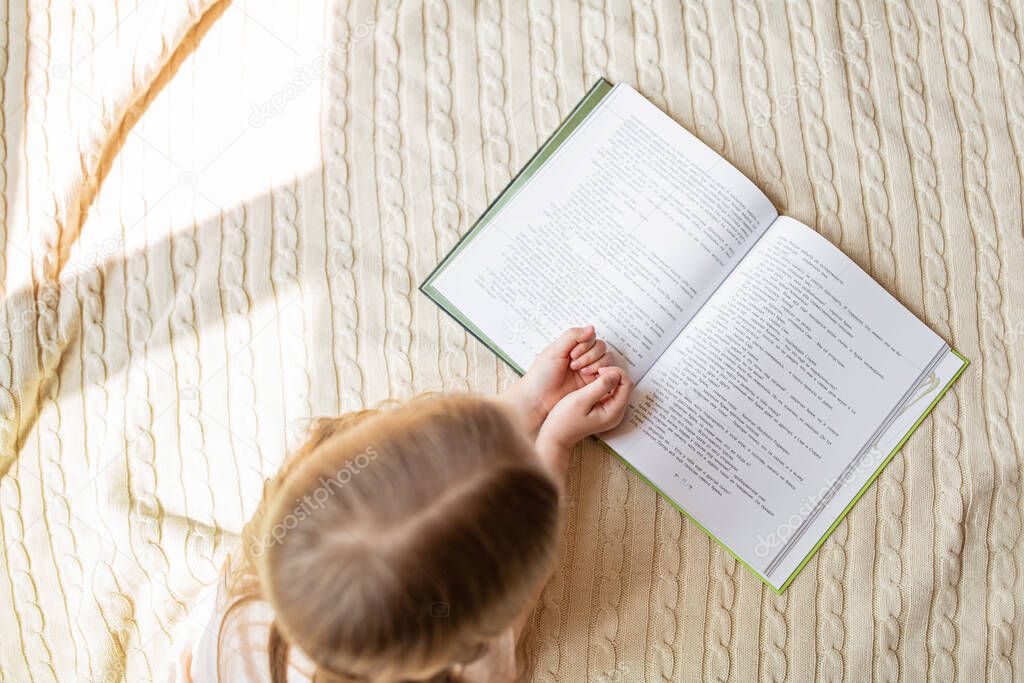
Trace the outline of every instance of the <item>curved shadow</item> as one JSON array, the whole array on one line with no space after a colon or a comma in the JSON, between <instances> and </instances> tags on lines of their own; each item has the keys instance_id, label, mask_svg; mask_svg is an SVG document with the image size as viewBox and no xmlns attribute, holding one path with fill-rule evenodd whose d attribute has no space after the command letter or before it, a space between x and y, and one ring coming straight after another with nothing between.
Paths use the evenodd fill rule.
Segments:
<instances>
[{"instance_id":1,"label":"curved shadow","mask_svg":"<svg viewBox=\"0 0 1024 683\"><path fill-rule=\"evenodd\" d=\"M177 72L182 64L195 50L199 43L213 25L225 12L232 0L217 0L184 35L174 51L147 87L136 94L135 98L125 103L114 135L107 139L96 157L95 167L85 169L82 185L69 200L58 247L57 268L59 272L66 262L72 246L80 235L83 219L96 197L115 159L126 141L130 132L154 100L167 85Z\"/></svg>"},{"instance_id":2,"label":"curved shadow","mask_svg":"<svg viewBox=\"0 0 1024 683\"><path fill-rule=\"evenodd\" d=\"M71 191L62 220L56 258L38 266L48 279L12 293L4 290L2 307L8 324L0 339L0 362L6 363L10 386L0 386L0 396L6 416L0 424L0 476L5 475L36 419L37 405L48 381L59 371L68 342L77 332L77 320L65 318L71 297L61 297L67 290L67 280L60 280L73 245L80 235L83 220L129 133L153 100L164 88L216 21L223 15L232 0L216 0L182 37L173 52L148 84L125 103L116 124L116 133L106 140L99 153L87 158L96 160L95 166L85 168L80 185ZM10 252L8 239L11 196L17 197L19 184L23 176L21 146L24 142L24 101L8 112L4 96L2 130L4 147L2 192L3 202L3 234L0 288L5 283ZM9 3L4 6L3 20L7 42L4 46L3 81L6 96L6 83L24 81L29 46L23 33L14 28ZM37 350L35 339L24 333L38 327L47 341ZM26 45L23 50L12 50L12 36ZM22 79L11 79L11 69L24 75ZM9 60L12 55L21 59ZM11 144L19 146L12 151Z\"/></svg>"}]
</instances>

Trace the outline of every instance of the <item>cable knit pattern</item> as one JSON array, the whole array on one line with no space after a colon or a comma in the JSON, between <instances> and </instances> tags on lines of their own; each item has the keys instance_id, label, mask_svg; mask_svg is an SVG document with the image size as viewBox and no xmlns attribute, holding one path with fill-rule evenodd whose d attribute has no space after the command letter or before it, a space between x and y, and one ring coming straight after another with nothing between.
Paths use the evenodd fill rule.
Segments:
<instances>
[{"instance_id":1,"label":"cable knit pattern","mask_svg":"<svg viewBox=\"0 0 1024 683\"><path fill-rule=\"evenodd\" d=\"M1021 42L1017 37L1021 21L1015 20L1012 9L1007 2L999 1L993 2L991 12L997 59L1004 77L1003 83L1007 96L1006 112L1020 177L1024 177L1024 73ZM1018 510L1018 518L1014 520L1013 501L1020 498L1019 466L1011 461L1004 464L1008 485L1001 515L1005 530L1016 534L1019 544L1024 523L1024 506ZM1010 435L1016 445L1019 454L1022 439L1021 408L1011 402L1009 407L1012 414L1009 420ZM1005 580L1015 575L1019 586L1024 568L1018 567L1015 562L1000 558L1003 565L1002 574ZM1022 648L1018 644L1011 644L1017 662L1014 666L1014 675L1021 676L1024 665L1020 660ZM1007 626L1013 634L1017 617L1011 617L1012 621L1001 624L1001 634L1005 636ZM1019 320L1014 320L1016 333L1024 332L1024 327ZM1024 219L1018 225L1017 234L1024 233ZM1006 228L1008 235L1014 233L1013 225ZM1012 582L1006 580L1005 585L1013 591ZM1011 592L1009 597L1014 600L1020 589L1016 593ZM961 435L957 429L958 444ZM1003 615L1010 613L1004 608Z\"/></svg>"},{"instance_id":2,"label":"cable knit pattern","mask_svg":"<svg viewBox=\"0 0 1024 683\"><path fill-rule=\"evenodd\" d=\"M989 4L996 54L1003 77L1003 88L1005 92L1007 120L1017 158L1018 172L1024 176L1024 102L1024 67L1022 67L1022 53L1021 42L1017 35L1019 28L1014 16L1014 10L1006 0L994 0Z\"/></svg>"},{"instance_id":3,"label":"cable knit pattern","mask_svg":"<svg viewBox=\"0 0 1024 683\"><path fill-rule=\"evenodd\" d=\"M43 680L58 680L52 651L43 631L45 617L39 602L39 589L32 575L28 550L25 544L25 521L20 511L22 507L21 491L17 479L20 472L16 470L0 482L4 513L2 522L5 563L5 573L9 582L12 596L12 607L20 639L21 656L24 660L25 666ZM14 666L14 661L8 659L4 664Z\"/></svg>"},{"instance_id":4,"label":"cable knit pattern","mask_svg":"<svg viewBox=\"0 0 1024 683\"><path fill-rule=\"evenodd\" d=\"M198 250L194 233L194 227L190 226L173 238L171 248L171 271L174 275L175 299L170 317L170 332L177 385L184 398L178 405L180 471L183 487L188 486L184 511L188 521L188 531L185 541L186 556L192 576L198 581L208 581L216 575L216 566L211 563L214 539L205 532L218 527L209 465L205 458L205 433L201 418L203 402L199 344L199 331L195 322ZM203 467L202 477L186 476L188 465Z\"/></svg>"},{"instance_id":5,"label":"cable knit pattern","mask_svg":"<svg viewBox=\"0 0 1024 683\"><path fill-rule=\"evenodd\" d=\"M864 214L868 221L868 233L871 247L872 273L878 281L890 287L895 277L895 259L893 249L893 229L889 213L890 200L886 184L886 172L881 153L876 101L872 90L871 71L867 56L870 23L865 23L858 1L844 0L839 5L839 25L845 52L850 94L849 100L854 127L854 138L857 143L860 181L864 192Z\"/></svg>"},{"instance_id":6,"label":"cable knit pattern","mask_svg":"<svg viewBox=\"0 0 1024 683\"><path fill-rule=\"evenodd\" d=\"M632 502L631 490L633 482L626 479L624 466L617 462L611 462L605 471L611 470L606 476L606 484L601 493L602 500L607 502L602 508L598 524L598 556L593 580L594 610L590 641L592 650L588 658L588 664L594 671L616 671L621 665L618 657L617 644L621 628L621 606L626 583L621 578L626 568L625 549L628 545L629 515ZM612 512L621 510L624 514Z\"/></svg>"},{"instance_id":7,"label":"cable knit pattern","mask_svg":"<svg viewBox=\"0 0 1024 683\"><path fill-rule=\"evenodd\" d=\"M844 599L842 584L846 567L845 545L847 537L847 523L845 519L834 531L831 538L834 542L821 549L818 561L819 575L819 588L816 603L816 609L818 616L818 672L816 678L822 680L842 681L845 676L845 663L842 652L845 636L844 617Z\"/></svg>"},{"instance_id":8,"label":"cable knit pattern","mask_svg":"<svg viewBox=\"0 0 1024 683\"><path fill-rule=\"evenodd\" d=\"M829 134L824 121L825 111L820 88L822 80L828 76L824 71L829 63L819 57L811 8L806 0L797 0L785 4L790 23L790 42L794 55L797 95L801 111L800 119L815 198L818 222L815 227L837 245L842 241L843 231L838 216L838 198L833 181L834 169L829 150Z\"/></svg>"},{"instance_id":9,"label":"cable knit pattern","mask_svg":"<svg viewBox=\"0 0 1024 683\"><path fill-rule=\"evenodd\" d=\"M878 518L875 543L877 553L873 573L875 606L875 640L876 654L874 675L877 680L898 680L900 675L899 648L902 636L901 623L903 608L901 587L904 571L900 550L903 539L903 516L905 511L904 466L901 458L894 458L886 469L886 476L879 484L876 511Z\"/></svg>"},{"instance_id":10,"label":"cable knit pattern","mask_svg":"<svg viewBox=\"0 0 1024 683\"><path fill-rule=\"evenodd\" d=\"M232 370L227 377L229 394L238 398L238 402L233 402L228 414L230 446L237 462L237 454L241 449L244 466L237 464L239 502L244 517L245 507L243 501L252 497L252 491L262 490L264 478L263 465L264 459L261 444L258 416L255 409L257 391L254 378L255 360L252 348L253 332L250 320L252 306L246 283L246 259L248 251L245 208L236 208L223 215L223 237L219 283L221 298L220 304L226 327L225 342L225 355Z\"/></svg>"},{"instance_id":11,"label":"cable knit pattern","mask_svg":"<svg viewBox=\"0 0 1024 683\"><path fill-rule=\"evenodd\" d=\"M303 299L303 291L308 285L302 281L299 266L298 200L292 182L287 182L271 194L273 213L273 250L271 256L272 281L277 299L278 313L277 319L287 343L283 349L282 364L285 371L285 386L290 398L287 402L296 412L286 416L289 428L301 429L313 415L310 399L309 355L306 340Z\"/></svg>"},{"instance_id":12,"label":"cable knit pattern","mask_svg":"<svg viewBox=\"0 0 1024 683\"><path fill-rule=\"evenodd\" d=\"M632 4L635 18L634 39L636 44L635 55L637 66L637 82L640 87L654 103L664 110L667 104L666 91L659 51L660 44L658 32L657 19L651 0L638 0Z\"/></svg>"},{"instance_id":13,"label":"cable knit pattern","mask_svg":"<svg viewBox=\"0 0 1024 683\"><path fill-rule=\"evenodd\" d=\"M348 131L351 120L349 109L352 32L347 15L348 3L333 3L331 31L332 45L343 45L342 60L329 74L322 104L324 115L324 166L325 223L328 249L327 279L332 311L333 360L336 366L336 390L339 405L344 409L364 408L364 375L357 358L359 314L355 274L355 252L352 245L356 242L355 226L351 217L350 168Z\"/></svg>"},{"instance_id":14,"label":"cable knit pattern","mask_svg":"<svg viewBox=\"0 0 1024 683\"><path fill-rule=\"evenodd\" d=\"M147 573L152 572L162 595L152 594L148 607L161 622L160 614L167 609L166 598L169 588L167 581L169 566L167 552L161 544L163 510L157 497L156 443L152 433L155 415L151 397L150 362L146 356L146 341L152 333L152 321L149 314L150 298L147 282L148 267L145 259L130 259L127 263L125 298L127 321L126 339L129 369L126 391L131 400L125 404L126 444L125 463L128 503L129 546L135 562ZM169 639L171 633L162 625L163 635Z\"/></svg>"},{"instance_id":15,"label":"cable knit pattern","mask_svg":"<svg viewBox=\"0 0 1024 683\"><path fill-rule=\"evenodd\" d=\"M758 181L761 187L781 211L788 203L784 183L784 174L778 154L778 141L776 136L772 102L769 92L769 79L766 67L766 52L760 8L755 0L738 0L735 10L739 31L743 68L745 103L750 130Z\"/></svg>"},{"instance_id":16,"label":"cable knit pattern","mask_svg":"<svg viewBox=\"0 0 1024 683\"><path fill-rule=\"evenodd\" d=\"M20 493L17 489L16 472L10 471L17 466L15 445L18 422L18 398L16 394L14 355L12 344L12 312L7 304L8 230L9 211L8 194L8 133L6 107L0 107L0 154L0 180L2 184L0 232L0 287L5 299L2 309L3 330L0 334L0 467L7 473L0 481L0 553L3 559L5 584L11 595L10 611L16 628L9 628L7 632L12 633L17 630L20 654L26 666L30 666L26 652L26 637L22 615L18 612L14 573L19 570L24 574L26 570L17 568L20 560L27 566L28 559L22 541L24 533L20 518ZM9 65L10 17L5 15L2 52L0 56L0 99L6 102L7 91L6 84ZM12 563L11 552L14 547L13 543L19 543L20 556ZM7 527L9 522L16 522L12 538L8 534ZM7 667L3 665L0 669L6 675ZM19 498L12 500L12 490ZM31 598L35 605L35 594Z\"/></svg>"},{"instance_id":17,"label":"cable knit pattern","mask_svg":"<svg viewBox=\"0 0 1024 683\"><path fill-rule=\"evenodd\" d=\"M452 66L450 57L449 22L449 10L445 2L430 2L425 10L427 21L425 39L427 55L428 137L431 162L432 217L438 249L437 258L441 258L457 243L462 225L462 213L456 199L459 195L458 163L454 144L455 124L453 117ZM439 373L447 390L468 391L469 358L466 348L468 334L460 326L448 324L438 327L441 338L441 348ZM438 310L439 321L444 314Z\"/></svg>"},{"instance_id":18,"label":"cable knit pattern","mask_svg":"<svg viewBox=\"0 0 1024 683\"><path fill-rule=\"evenodd\" d=\"M915 24L905 7L894 7L892 16L902 107L904 111L916 193L916 207L921 224L924 271L925 311L938 333L948 338L950 334L946 240L940 221L941 205L935 188L936 176L931 137L928 133L926 99L921 73L914 56L919 48ZM955 674L954 649L958 639L956 615L958 609L961 554L963 543L963 502L960 490L962 485L959 458L958 397L955 392L937 408L933 418L936 424L936 465L938 472L936 486L938 499L936 522L935 561L936 580L929 612L928 637L929 660L928 671L930 681L950 680Z\"/></svg>"},{"instance_id":19,"label":"cable knit pattern","mask_svg":"<svg viewBox=\"0 0 1024 683\"><path fill-rule=\"evenodd\" d=\"M109 376L104 355L107 343L104 324L103 280L98 268L86 268L78 280L77 295L81 309L82 351L82 409L86 416L83 424L84 440L89 447L86 452L98 457L90 460L87 474L91 479L107 461L105 456L112 445L109 440L111 430L107 417L110 403L107 389ZM137 638L138 627L133 618L133 602L131 596L124 592L118 584L116 562L117 547L107 545L93 567L90 589L98 616L111 627L134 630ZM114 534L108 522L105 507L99 493L104 489L95 485L91 502L103 538L111 538ZM108 655L111 649L116 657L122 658L126 655L123 645L117 637L111 635L102 642ZM107 238L111 244L116 241L112 238ZM91 670L90 677L96 677Z\"/></svg>"},{"instance_id":20,"label":"cable knit pattern","mask_svg":"<svg viewBox=\"0 0 1024 683\"><path fill-rule=\"evenodd\" d=\"M678 647L682 621L678 614L684 589L681 573L684 562L682 538L683 517L662 498L658 496L656 503L654 528L657 535L654 540L653 561L651 567L652 591L649 603L651 614L647 648L650 654L646 664L646 680L674 680L678 678L674 654Z\"/></svg>"},{"instance_id":21,"label":"cable knit pattern","mask_svg":"<svg viewBox=\"0 0 1024 683\"><path fill-rule=\"evenodd\" d=\"M787 680L789 673L789 663L787 653L787 648L789 633L789 625L786 614L788 599L787 594L776 595L765 586L762 590L762 637L760 638L762 659L757 670L760 680L781 681Z\"/></svg>"},{"instance_id":22,"label":"cable knit pattern","mask_svg":"<svg viewBox=\"0 0 1024 683\"><path fill-rule=\"evenodd\" d=\"M485 0L477 5L478 15L477 39L478 73L480 80L480 107L482 118L483 151L487 167L485 174L488 199L494 198L511 177L510 158L510 145L508 137L508 122L506 108L506 66L503 53L502 13L500 4L495 0Z\"/></svg>"},{"instance_id":23,"label":"cable knit pattern","mask_svg":"<svg viewBox=\"0 0 1024 683\"><path fill-rule=\"evenodd\" d=\"M580 445L571 471L558 566L527 624L528 681L825 680L1014 680L1023 677L1024 563L1020 478L1024 374L1024 192L1023 4L1019 1L796 0L784 3L638 0L423 2L312 0L301 9L271 0L29 1L0 7L0 292L0 682L165 680L176 625L226 555L288 447L287 433L306 418L436 389L490 392L513 375L415 288L599 76L626 80L753 177L785 214L790 203L974 363L782 597L771 592L621 464L590 443Z\"/></svg>"},{"instance_id":24,"label":"cable knit pattern","mask_svg":"<svg viewBox=\"0 0 1024 683\"><path fill-rule=\"evenodd\" d=\"M1018 569L1010 557L1020 538L1019 488L1020 448L1010 433L1006 387L1010 380L1002 311L1002 261L998 237L1011 231L1001 228L999 214L995 213L988 164L989 146L985 127L976 97L962 7L955 2L942 1L940 7L944 51L947 59L954 105L962 133L961 139L969 218L975 229L979 268L978 287L981 304L990 313L980 319L982 350L983 401L987 436L991 444L995 478L989 518L989 577L992 593L988 606L989 643L987 648L988 675L994 679L1009 680L1014 676L1013 650L1017 645L1013 627L1016 613L1015 589Z\"/></svg>"},{"instance_id":25,"label":"cable knit pattern","mask_svg":"<svg viewBox=\"0 0 1024 683\"><path fill-rule=\"evenodd\" d=\"M732 609L736 600L735 574L737 566L735 559L717 545L711 552L711 580L708 587L707 607L709 623L705 638L706 646L704 670L706 680L728 681L734 674L732 670L733 664L731 651L734 627Z\"/></svg>"},{"instance_id":26,"label":"cable knit pattern","mask_svg":"<svg viewBox=\"0 0 1024 683\"><path fill-rule=\"evenodd\" d=\"M68 637L70 659L78 669L78 651L72 628L70 606L81 601L82 573L70 527L70 515L64 479L61 428L61 408L55 399L60 390L60 377L50 373L60 357L62 349L59 318L63 292L58 277L58 255L61 225L53 220L57 214L57 198L52 189L39 180L49 179L51 158L47 153L28 166L35 169L37 180L31 183L30 197L39 197L44 222L37 241L32 245L36 299L36 338L39 350L39 363L42 369L35 406L38 416L36 463L40 486L42 522L47 534L49 557L57 580L51 586L61 600L65 619L61 635L54 629L49 632L52 637ZM38 141L45 152L49 152L48 131L48 81L44 75L49 67L50 53L49 8L38 4L30 4L28 61L29 71L36 65L41 80L26 101L26 115L40 137Z\"/></svg>"},{"instance_id":27,"label":"cable knit pattern","mask_svg":"<svg viewBox=\"0 0 1024 683\"><path fill-rule=\"evenodd\" d=\"M579 6L581 26L579 30L582 41L581 49L583 56L583 80L585 84L591 84L599 78L606 76L610 57L609 49L607 43L607 36L605 16L605 4L603 0L584 0Z\"/></svg>"},{"instance_id":28,"label":"cable knit pattern","mask_svg":"<svg viewBox=\"0 0 1024 683\"><path fill-rule=\"evenodd\" d=\"M719 104L714 95L715 76L711 63L711 41L708 24L707 11L703 0L685 3L683 10L690 70L689 76L694 94L694 111L699 112L695 125L697 135L707 144L720 153L724 153L726 141L719 123Z\"/></svg>"},{"instance_id":29,"label":"cable knit pattern","mask_svg":"<svg viewBox=\"0 0 1024 683\"><path fill-rule=\"evenodd\" d=\"M402 157L403 133L400 119L399 80L398 10L377 2L377 18L382 24L376 36L375 65L378 73L374 83L375 147L379 152L377 162L378 196L381 246L383 257L383 276L387 316L383 339L385 359L392 397L400 399L413 395L412 380L413 370L409 354L411 350L412 284L410 244L406 233L408 228Z\"/></svg>"},{"instance_id":30,"label":"cable knit pattern","mask_svg":"<svg viewBox=\"0 0 1024 683\"><path fill-rule=\"evenodd\" d=\"M533 100L534 126L539 139L551 134L557 127L562 118L559 106L559 98L561 90L558 74L558 60L556 38L556 26L553 14L555 9L553 0L530 0L530 45L532 60L531 68Z\"/></svg>"}]
</instances>

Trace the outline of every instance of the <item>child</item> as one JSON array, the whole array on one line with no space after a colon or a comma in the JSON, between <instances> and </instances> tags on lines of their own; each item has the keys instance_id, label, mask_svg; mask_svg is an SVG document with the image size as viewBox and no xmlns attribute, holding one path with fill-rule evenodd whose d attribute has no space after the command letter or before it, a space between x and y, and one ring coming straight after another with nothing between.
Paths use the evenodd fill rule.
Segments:
<instances>
[{"instance_id":1,"label":"child","mask_svg":"<svg viewBox=\"0 0 1024 683\"><path fill-rule=\"evenodd\" d=\"M236 566L226 563L224 582L195 617L201 631L180 661L176 680L198 683L253 681L396 683L400 681L510 681L519 677L514 651L519 633L554 565L560 526L560 497L564 492L572 445L586 436L611 429L621 421L633 385L591 327L570 329L541 353L524 377L499 397L440 396L417 399L395 408L364 411L318 422L308 442L292 455L266 488L259 509L243 530L243 556Z\"/></svg>"}]
</instances>

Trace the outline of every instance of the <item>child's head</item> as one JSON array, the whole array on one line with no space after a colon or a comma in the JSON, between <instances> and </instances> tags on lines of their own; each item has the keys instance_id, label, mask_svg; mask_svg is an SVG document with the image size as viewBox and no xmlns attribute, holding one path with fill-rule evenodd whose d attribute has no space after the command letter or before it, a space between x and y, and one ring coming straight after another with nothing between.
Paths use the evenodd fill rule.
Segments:
<instances>
[{"instance_id":1,"label":"child's head","mask_svg":"<svg viewBox=\"0 0 1024 683\"><path fill-rule=\"evenodd\" d=\"M559 519L558 488L538 461L525 435L496 402L470 397L440 397L321 422L308 443L297 452L267 490L259 512L245 530L246 551L257 585L254 590L275 608L276 618L269 645L275 683L282 679L289 644L298 647L318 665L323 680L429 680L456 663L473 661L517 617L550 570L556 553Z\"/></svg>"}]
</instances>

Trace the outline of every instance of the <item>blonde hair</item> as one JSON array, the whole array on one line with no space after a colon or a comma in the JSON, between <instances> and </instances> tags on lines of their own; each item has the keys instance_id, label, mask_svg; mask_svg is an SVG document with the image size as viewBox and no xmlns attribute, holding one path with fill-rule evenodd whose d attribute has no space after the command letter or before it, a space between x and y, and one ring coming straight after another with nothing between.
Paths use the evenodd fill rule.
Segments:
<instances>
[{"instance_id":1,"label":"blonde hair","mask_svg":"<svg viewBox=\"0 0 1024 683\"><path fill-rule=\"evenodd\" d=\"M495 402L468 396L422 398L394 408L365 411L316 422L310 437L266 486L258 511L242 531L243 557L238 567L226 566L231 602L222 619L220 629L232 611L249 600L266 600L276 612L267 643L272 683L285 683L289 648L297 645L316 665L315 682L454 681L453 668L481 657L491 640L509 626L553 566L559 526L558 490L552 478L539 466L524 435Z\"/></svg>"}]
</instances>

